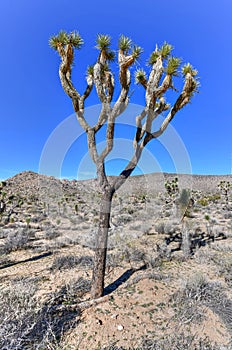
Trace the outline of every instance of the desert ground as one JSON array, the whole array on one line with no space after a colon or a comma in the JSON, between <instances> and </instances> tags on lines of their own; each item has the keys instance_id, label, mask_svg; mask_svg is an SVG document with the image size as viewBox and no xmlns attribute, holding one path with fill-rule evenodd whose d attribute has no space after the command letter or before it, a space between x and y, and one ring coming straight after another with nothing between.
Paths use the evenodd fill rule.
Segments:
<instances>
[{"instance_id":1,"label":"desert ground","mask_svg":"<svg viewBox=\"0 0 232 350\"><path fill-rule=\"evenodd\" d=\"M165 174L160 173L131 177L114 196L109 237L104 296L95 302L91 300L90 293L95 237L98 223L100 196L96 180L76 181L61 180L27 171L10 178L0 185L0 350L20 349L121 350L126 349L189 350L232 350L232 186L232 176L209 176Z\"/></svg>"}]
</instances>

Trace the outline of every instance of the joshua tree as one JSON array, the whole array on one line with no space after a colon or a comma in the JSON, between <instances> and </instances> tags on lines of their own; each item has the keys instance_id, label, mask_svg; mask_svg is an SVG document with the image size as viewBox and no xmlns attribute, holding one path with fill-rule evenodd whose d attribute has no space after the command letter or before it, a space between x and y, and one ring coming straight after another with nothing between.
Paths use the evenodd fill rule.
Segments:
<instances>
[{"instance_id":1,"label":"joshua tree","mask_svg":"<svg viewBox=\"0 0 232 350\"><path fill-rule=\"evenodd\" d=\"M80 49L84 41L78 32L67 33L61 30L57 35L50 38L50 46L57 51L61 59L59 74L62 86L66 94L71 98L78 121L87 135L89 153L96 166L97 177L102 196L101 198L99 227L96 237L95 255L92 282L92 298L103 296L105 267L107 248L107 243L112 199L114 194L131 174L137 165L144 148L151 140L159 137L165 130L178 111L188 104L198 87L197 72L189 63L182 66L182 73L184 80L183 87L172 106L165 102L165 95L168 90L176 91L173 84L173 77L178 76L181 60L171 55L173 47L165 42L159 49L158 45L152 53L148 61L150 68L147 76L145 70L141 69L135 71L135 81L143 86L145 94L144 107L140 115L135 116L136 124L136 130L134 140L134 155L125 168L114 180L110 181L105 170L105 160L113 148L114 144L114 135L116 118L128 107L130 96L129 92L131 84L131 70L143 51L141 47L134 45L131 39L123 35L119 38L117 55L119 71L119 93L116 99L114 95L115 83L110 63L115 60L116 54L111 48L111 36L98 34L97 39L97 48L99 52L95 65L87 67L87 85L84 93L80 94L74 86L71 75L74 61L74 49ZM102 106L96 124L91 126L85 118L85 101L92 94L94 86ZM96 135L106 123L106 145L101 154L96 148ZM164 115L164 119L157 130L152 130L153 122L160 114Z\"/></svg>"},{"instance_id":2,"label":"joshua tree","mask_svg":"<svg viewBox=\"0 0 232 350\"><path fill-rule=\"evenodd\" d=\"M4 187L6 186L6 182L2 181L0 183L0 222L4 214L6 216L5 221L5 223L9 223L12 215L15 213L15 209L20 207L23 203L22 197L21 199L20 196L11 194L12 195L7 196L7 192L4 192Z\"/></svg>"},{"instance_id":3,"label":"joshua tree","mask_svg":"<svg viewBox=\"0 0 232 350\"><path fill-rule=\"evenodd\" d=\"M174 179L170 181L168 179L165 184L165 188L169 197L170 198L166 201L168 202L173 202L176 198L179 192L178 179L176 176Z\"/></svg>"},{"instance_id":4,"label":"joshua tree","mask_svg":"<svg viewBox=\"0 0 232 350\"><path fill-rule=\"evenodd\" d=\"M226 202L226 206L229 207L229 194L231 187L232 189L232 184L230 182L223 180L225 181L220 181L220 184L219 182L218 187L223 195L224 195Z\"/></svg>"}]
</instances>

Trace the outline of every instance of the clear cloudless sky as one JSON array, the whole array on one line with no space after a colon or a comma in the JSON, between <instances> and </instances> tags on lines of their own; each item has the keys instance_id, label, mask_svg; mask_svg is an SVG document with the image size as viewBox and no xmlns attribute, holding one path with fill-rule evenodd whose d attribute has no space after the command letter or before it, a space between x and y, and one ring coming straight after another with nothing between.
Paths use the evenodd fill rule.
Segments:
<instances>
[{"instance_id":1,"label":"clear cloudless sky","mask_svg":"<svg viewBox=\"0 0 232 350\"><path fill-rule=\"evenodd\" d=\"M183 61L190 62L198 69L201 83L200 92L193 99L191 104L178 113L172 123L186 149L191 161L192 172L196 174L231 174L231 140L232 130L231 126L232 72L231 66L232 50L232 0L226 0L165 0L127 0L97 1L63 0L0 0L0 30L1 36L0 53L0 178L5 179L25 170L39 171L40 158L45 144L51 134L62 121L73 113L71 101L65 94L61 87L58 75L59 57L48 45L49 37L62 29L69 31L78 30L85 41L83 49L77 52L73 76L76 85L82 93L85 85L85 72L87 65L93 63L97 55L97 51L94 47L97 32L111 35L115 50L119 35L123 33L132 38L134 42L143 47L144 51L137 65L142 68L157 43L169 42L175 47L173 54L182 57ZM78 146L74 143L64 161L63 177L76 177L79 162L86 152L85 139L83 136ZM148 150L153 153L162 171L171 172L175 169L155 140ZM132 84L133 94L130 102L143 105L143 92L142 88ZM110 171L117 170L120 166L120 160L109 167ZM88 107L97 103L96 97L86 103ZM151 166L150 172L157 170Z\"/></svg>"}]
</instances>

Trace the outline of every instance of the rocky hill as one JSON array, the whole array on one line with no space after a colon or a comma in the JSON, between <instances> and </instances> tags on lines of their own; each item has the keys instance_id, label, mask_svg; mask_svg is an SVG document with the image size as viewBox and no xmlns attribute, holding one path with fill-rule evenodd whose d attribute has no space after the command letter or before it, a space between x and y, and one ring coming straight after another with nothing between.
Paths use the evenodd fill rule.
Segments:
<instances>
[{"instance_id":1,"label":"rocky hill","mask_svg":"<svg viewBox=\"0 0 232 350\"><path fill-rule=\"evenodd\" d=\"M57 194L64 192L68 194L72 192L77 194L87 193L98 190L98 184L96 179L80 181L74 180L69 181L64 179L60 180L52 176L48 176L29 171L25 171L14 176L6 180L7 188L11 193L18 193L30 196L32 194L38 197L42 196L45 191L50 192L57 192ZM197 190L205 192L217 192L218 190L217 186L220 181L232 181L232 175L190 175L180 174L158 173L154 173L145 175L131 176L122 187L119 191L124 192L129 192L133 193L139 189L141 191L147 191L151 193L157 193L166 191L164 185L167 180L171 180L178 176L179 186L182 188Z\"/></svg>"}]
</instances>

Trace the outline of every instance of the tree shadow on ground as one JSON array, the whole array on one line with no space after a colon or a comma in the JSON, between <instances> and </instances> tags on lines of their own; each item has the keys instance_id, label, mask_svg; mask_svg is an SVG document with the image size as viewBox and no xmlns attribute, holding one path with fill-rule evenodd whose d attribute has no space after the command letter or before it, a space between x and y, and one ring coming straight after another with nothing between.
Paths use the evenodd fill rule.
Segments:
<instances>
[{"instance_id":1,"label":"tree shadow on ground","mask_svg":"<svg viewBox=\"0 0 232 350\"><path fill-rule=\"evenodd\" d=\"M115 290L129 279L134 273L138 271L145 270L147 267L147 265L145 264L140 267L136 269L131 268L126 271L116 280L107 286L104 290L104 295L108 295L115 291Z\"/></svg>"},{"instance_id":2,"label":"tree shadow on ground","mask_svg":"<svg viewBox=\"0 0 232 350\"><path fill-rule=\"evenodd\" d=\"M49 251L49 252L44 253L30 258L24 260L8 262L8 263L1 266L0 265L0 270L3 269L23 263L29 262L36 261L49 256L53 254L53 253Z\"/></svg>"},{"instance_id":3,"label":"tree shadow on ground","mask_svg":"<svg viewBox=\"0 0 232 350\"><path fill-rule=\"evenodd\" d=\"M201 233L191 235L189 236L190 242L190 248L192 255L199 248L204 246L209 245L214 242L227 239L226 235L223 233L219 233L217 237L214 236L214 235L207 232L199 232ZM170 234L165 238L165 242L168 246L169 245L174 242L178 242L178 246L172 249L171 248L171 253L175 252L176 251L180 251L182 247L182 237L181 233L176 233L174 234Z\"/></svg>"}]
</instances>

